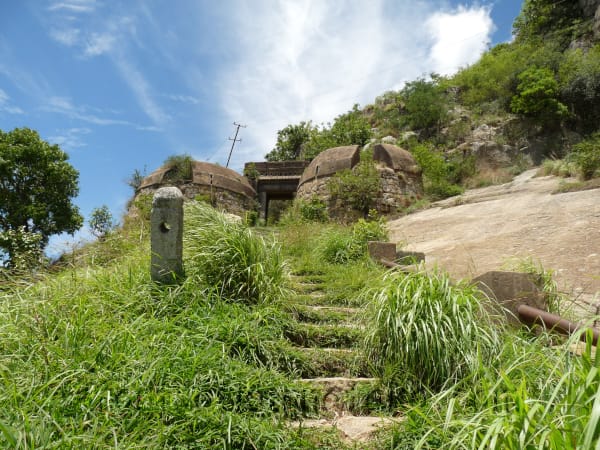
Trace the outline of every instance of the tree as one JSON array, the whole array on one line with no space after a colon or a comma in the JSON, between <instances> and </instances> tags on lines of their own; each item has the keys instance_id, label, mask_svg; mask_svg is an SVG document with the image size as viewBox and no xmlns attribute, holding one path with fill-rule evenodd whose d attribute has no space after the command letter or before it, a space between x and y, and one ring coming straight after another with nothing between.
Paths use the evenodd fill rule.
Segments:
<instances>
[{"instance_id":1,"label":"tree","mask_svg":"<svg viewBox=\"0 0 600 450\"><path fill-rule=\"evenodd\" d=\"M346 113L336 117L331 125L325 126L320 130L312 131L310 140L305 144L304 153L304 159L312 159L324 150L338 146L353 145L357 145L364 146L373 135L372 129L363 112L359 109L356 103L352 109Z\"/></svg>"},{"instance_id":2,"label":"tree","mask_svg":"<svg viewBox=\"0 0 600 450\"><path fill-rule=\"evenodd\" d=\"M511 99L511 108L513 112L537 119L544 125L553 125L568 115L568 110L566 106L558 100L559 90L559 85L553 73L550 69L532 66L524 71L518 76L519 82L517 89L517 94Z\"/></svg>"},{"instance_id":3,"label":"tree","mask_svg":"<svg viewBox=\"0 0 600 450\"><path fill-rule=\"evenodd\" d=\"M269 161L275 161L296 160L301 158L305 145L310 139L312 134L316 129L311 123L303 121L296 125L289 125L277 132L277 141L274 149L264 157Z\"/></svg>"},{"instance_id":4,"label":"tree","mask_svg":"<svg viewBox=\"0 0 600 450\"><path fill-rule=\"evenodd\" d=\"M102 239L109 233L114 229L115 225L113 217L107 205L102 205L102 206L93 210L90 217L89 224L92 234L98 238Z\"/></svg>"},{"instance_id":5,"label":"tree","mask_svg":"<svg viewBox=\"0 0 600 450\"><path fill-rule=\"evenodd\" d=\"M75 205L71 201L78 193L78 171L67 162L69 156L60 149L58 145L52 145L41 139L37 132L27 128L18 128L8 132L0 131L0 216L0 232L17 231L21 233L35 233L41 236L39 243L41 249L47 243L49 236L63 232L73 233L82 226L83 219ZM8 254L9 264L16 256L14 249L19 246L0 244L1 248Z\"/></svg>"},{"instance_id":6,"label":"tree","mask_svg":"<svg viewBox=\"0 0 600 450\"><path fill-rule=\"evenodd\" d=\"M410 82L402 89L402 93L405 99L405 107L408 114L407 119L408 125L413 129L427 130L431 133L439 128L441 123L447 118L448 102L442 88L436 80L428 81L421 78L414 81Z\"/></svg>"}]
</instances>

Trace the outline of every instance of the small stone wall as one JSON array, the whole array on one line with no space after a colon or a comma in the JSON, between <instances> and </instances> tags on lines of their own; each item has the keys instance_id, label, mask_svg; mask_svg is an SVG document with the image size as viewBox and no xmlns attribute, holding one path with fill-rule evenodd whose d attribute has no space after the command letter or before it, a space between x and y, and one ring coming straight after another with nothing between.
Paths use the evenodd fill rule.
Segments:
<instances>
[{"instance_id":1,"label":"small stone wall","mask_svg":"<svg viewBox=\"0 0 600 450\"><path fill-rule=\"evenodd\" d=\"M240 194L217 188L206 186L189 183L178 186L186 200L195 200L197 199L207 201L217 208L239 216L243 218L246 212L255 209L255 200ZM139 191L138 195L147 194L153 195L156 189L152 188L144 188Z\"/></svg>"},{"instance_id":2,"label":"small stone wall","mask_svg":"<svg viewBox=\"0 0 600 450\"><path fill-rule=\"evenodd\" d=\"M422 184L420 175L408 174L400 172L395 172L392 168L384 167L378 165L377 169L380 175L381 183L381 190L376 202L376 208L380 213L387 214L396 212L400 209L405 208L409 206L422 197L423 193Z\"/></svg>"}]
</instances>

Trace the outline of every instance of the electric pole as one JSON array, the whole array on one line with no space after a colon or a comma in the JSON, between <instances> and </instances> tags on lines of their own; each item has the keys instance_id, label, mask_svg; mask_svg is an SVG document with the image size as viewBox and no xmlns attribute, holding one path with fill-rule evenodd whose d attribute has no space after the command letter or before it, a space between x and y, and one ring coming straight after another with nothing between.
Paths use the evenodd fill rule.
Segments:
<instances>
[{"instance_id":1,"label":"electric pole","mask_svg":"<svg viewBox=\"0 0 600 450\"><path fill-rule=\"evenodd\" d=\"M231 156L236 142L240 142L243 140L241 139L237 139L238 134L240 127L242 128L246 128L246 125L242 125L235 122L234 121L233 125L236 126L236 130L235 135L233 139L229 137L228 139L232 141L232 145L229 154L226 165L226 168L228 168L230 161Z\"/></svg>"}]
</instances>

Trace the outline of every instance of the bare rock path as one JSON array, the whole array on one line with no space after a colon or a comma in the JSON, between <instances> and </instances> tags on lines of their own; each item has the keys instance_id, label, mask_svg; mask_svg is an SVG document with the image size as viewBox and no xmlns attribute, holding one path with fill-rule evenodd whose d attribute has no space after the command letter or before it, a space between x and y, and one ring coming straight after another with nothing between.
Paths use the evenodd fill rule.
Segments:
<instances>
[{"instance_id":1,"label":"bare rock path","mask_svg":"<svg viewBox=\"0 0 600 450\"><path fill-rule=\"evenodd\" d=\"M600 189L558 194L552 194L561 180L555 177L535 177L536 169L524 172L508 184L471 190L462 195L433 204L431 208L391 221L389 225L391 241L404 243L407 250L425 252L428 266L436 265L447 271L456 279L473 277L490 270L497 270L512 258L531 258L542 263L545 269L553 269L560 289L575 296L580 295L590 300L600 300Z\"/></svg>"}]
</instances>

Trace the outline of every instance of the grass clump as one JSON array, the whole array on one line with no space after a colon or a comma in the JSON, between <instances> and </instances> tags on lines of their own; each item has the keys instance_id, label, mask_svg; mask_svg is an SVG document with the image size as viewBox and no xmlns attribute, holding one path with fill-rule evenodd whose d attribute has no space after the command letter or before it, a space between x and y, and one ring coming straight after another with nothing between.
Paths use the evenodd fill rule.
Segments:
<instances>
[{"instance_id":1,"label":"grass clump","mask_svg":"<svg viewBox=\"0 0 600 450\"><path fill-rule=\"evenodd\" d=\"M205 204L197 203L187 203L185 211L185 226L187 231L184 236L185 260L186 273L191 280L216 289L222 298L248 303L267 302L276 300L284 294L287 276L279 245L264 239L242 223L233 221L222 213Z\"/></svg>"},{"instance_id":2,"label":"grass clump","mask_svg":"<svg viewBox=\"0 0 600 450\"><path fill-rule=\"evenodd\" d=\"M323 237L317 248L320 255L326 262L337 264L343 264L351 261L355 261L365 256L367 252L367 245L369 241L388 241L388 233L385 227L385 220L382 218L375 218L371 215L368 220L360 219L349 229L345 227L331 228Z\"/></svg>"},{"instance_id":3,"label":"grass clump","mask_svg":"<svg viewBox=\"0 0 600 450\"><path fill-rule=\"evenodd\" d=\"M455 383L473 373L478 368L478 354L487 359L499 345L495 331L489 327L474 288L466 285L452 285L448 276L440 272L430 273L418 272L405 274L388 273L379 289L366 291L366 295L372 298L367 317L365 351L377 374L392 379L408 394L440 390L443 386Z\"/></svg>"},{"instance_id":4,"label":"grass clump","mask_svg":"<svg viewBox=\"0 0 600 450\"><path fill-rule=\"evenodd\" d=\"M420 405L415 405L407 411L405 421L389 438L386 448L403 449L474 449L596 449L600 435L600 357L593 356L591 345L587 345L581 357L570 354L565 348L557 349L548 346L549 336L542 335L534 340L515 334L507 334L496 358L492 362L480 359L477 374L439 393ZM573 336L569 344L577 342L580 336Z\"/></svg>"}]
</instances>

